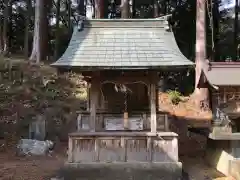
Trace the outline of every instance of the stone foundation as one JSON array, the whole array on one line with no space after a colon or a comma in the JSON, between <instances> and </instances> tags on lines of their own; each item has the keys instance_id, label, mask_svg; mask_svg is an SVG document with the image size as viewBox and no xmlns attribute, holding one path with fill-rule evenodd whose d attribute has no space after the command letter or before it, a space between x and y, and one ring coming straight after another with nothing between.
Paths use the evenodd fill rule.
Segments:
<instances>
[{"instance_id":1,"label":"stone foundation","mask_svg":"<svg viewBox=\"0 0 240 180\"><path fill-rule=\"evenodd\" d=\"M67 163L65 168L59 173L60 177L64 177L64 180L73 180L75 179L82 180L127 180L132 179L141 180L181 180L182 174L182 165L180 162L172 163L129 163L123 162L125 163L90 163L86 164L86 163L82 164L78 163Z\"/></svg>"}]
</instances>

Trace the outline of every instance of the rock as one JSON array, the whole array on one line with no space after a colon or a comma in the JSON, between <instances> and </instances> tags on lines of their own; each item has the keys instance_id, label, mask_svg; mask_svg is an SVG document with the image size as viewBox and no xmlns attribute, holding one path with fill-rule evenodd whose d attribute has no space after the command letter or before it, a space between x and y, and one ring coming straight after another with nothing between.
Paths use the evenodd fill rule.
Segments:
<instances>
[{"instance_id":1,"label":"rock","mask_svg":"<svg viewBox=\"0 0 240 180\"><path fill-rule=\"evenodd\" d=\"M54 177L54 178L49 179L51 180L64 180L64 178L63 178Z\"/></svg>"},{"instance_id":2,"label":"rock","mask_svg":"<svg viewBox=\"0 0 240 180\"><path fill-rule=\"evenodd\" d=\"M20 155L46 155L46 153L48 153L51 148L52 150L52 148L54 144L53 142L48 140L44 141L40 141L31 139L21 139L18 144L17 147L17 154Z\"/></svg>"}]
</instances>

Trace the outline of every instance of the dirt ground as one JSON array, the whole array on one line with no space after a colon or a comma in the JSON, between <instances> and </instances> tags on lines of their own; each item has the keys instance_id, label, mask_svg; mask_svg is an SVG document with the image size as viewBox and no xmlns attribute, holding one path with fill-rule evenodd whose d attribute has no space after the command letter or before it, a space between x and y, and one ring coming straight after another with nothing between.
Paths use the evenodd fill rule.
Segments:
<instances>
[{"instance_id":1,"label":"dirt ground","mask_svg":"<svg viewBox=\"0 0 240 180\"><path fill-rule=\"evenodd\" d=\"M41 157L30 157L32 156L24 157L17 157L14 150L10 150L7 152L0 152L0 180L48 180L51 178L56 176L58 170L63 166L66 159L66 144L59 146L55 149L59 149L50 155L49 155Z\"/></svg>"},{"instance_id":2,"label":"dirt ground","mask_svg":"<svg viewBox=\"0 0 240 180\"><path fill-rule=\"evenodd\" d=\"M203 158L204 157L198 156L200 157L192 156L184 156L180 158L183 165L184 172L186 172L188 177L186 180L235 180L234 178L230 177L226 177L220 173L216 170L210 167L204 163Z\"/></svg>"},{"instance_id":3,"label":"dirt ground","mask_svg":"<svg viewBox=\"0 0 240 180\"><path fill-rule=\"evenodd\" d=\"M49 179L54 176L56 172L63 164L63 159L59 157L54 157L34 158L20 158L10 157L5 154L0 154L0 162L1 160L0 169L0 179L3 180L45 180Z\"/></svg>"},{"instance_id":4,"label":"dirt ground","mask_svg":"<svg viewBox=\"0 0 240 180\"><path fill-rule=\"evenodd\" d=\"M13 151L0 153L0 180L50 180L50 178L55 177L58 171L63 165L66 159L65 152L65 148L63 146L62 151L53 153L51 156L39 157L16 157ZM201 158L191 157L182 157L183 165L185 172L187 172L188 176L185 180L234 180L229 177L225 177L211 168L210 168L204 164Z\"/></svg>"}]
</instances>

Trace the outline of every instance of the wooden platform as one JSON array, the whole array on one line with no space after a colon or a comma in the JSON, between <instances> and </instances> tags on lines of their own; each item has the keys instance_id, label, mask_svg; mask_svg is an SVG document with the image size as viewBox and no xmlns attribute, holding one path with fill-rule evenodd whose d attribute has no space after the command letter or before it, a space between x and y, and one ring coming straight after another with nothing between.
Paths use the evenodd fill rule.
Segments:
<instances>
[{"instance_id":1,"label":"wooden platform","mask_svg":"<svg viewBox=\"0 0 240 180\"><path fill-rule=\"evenodd\" d=\"M71 133L69 136L69 148L68 161L69 163L92 162L178 162L178 143L177 134L170 132L161 132L157 133L143 132L121 132L81 132Z\"/></svg>"}]
</instances>

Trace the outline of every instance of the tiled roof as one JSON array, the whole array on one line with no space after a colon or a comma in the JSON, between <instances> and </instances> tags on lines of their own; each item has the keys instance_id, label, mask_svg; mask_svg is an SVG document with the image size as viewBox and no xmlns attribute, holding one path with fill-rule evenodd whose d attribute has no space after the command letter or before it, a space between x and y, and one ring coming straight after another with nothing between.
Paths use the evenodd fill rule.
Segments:
<instances>
[{"instance_id":1,"label":"tiled roof","mask_svg":"<svg viewBox=\"0 0 240 180\"><path fill-rule=\"evenodd\" d=\"M193 65L193 63L184 56L179 49L176 43L173 33L165 30L164 19L109 19L97 19L93 20L84 21L84 27L80 32L77 27L74 30L71 40L67 49L60 59L51 65L58 67L76 67L90 69L94 68L101 69L146 69L170 66L184 66Z\"/></svg>"}]
</instances>

